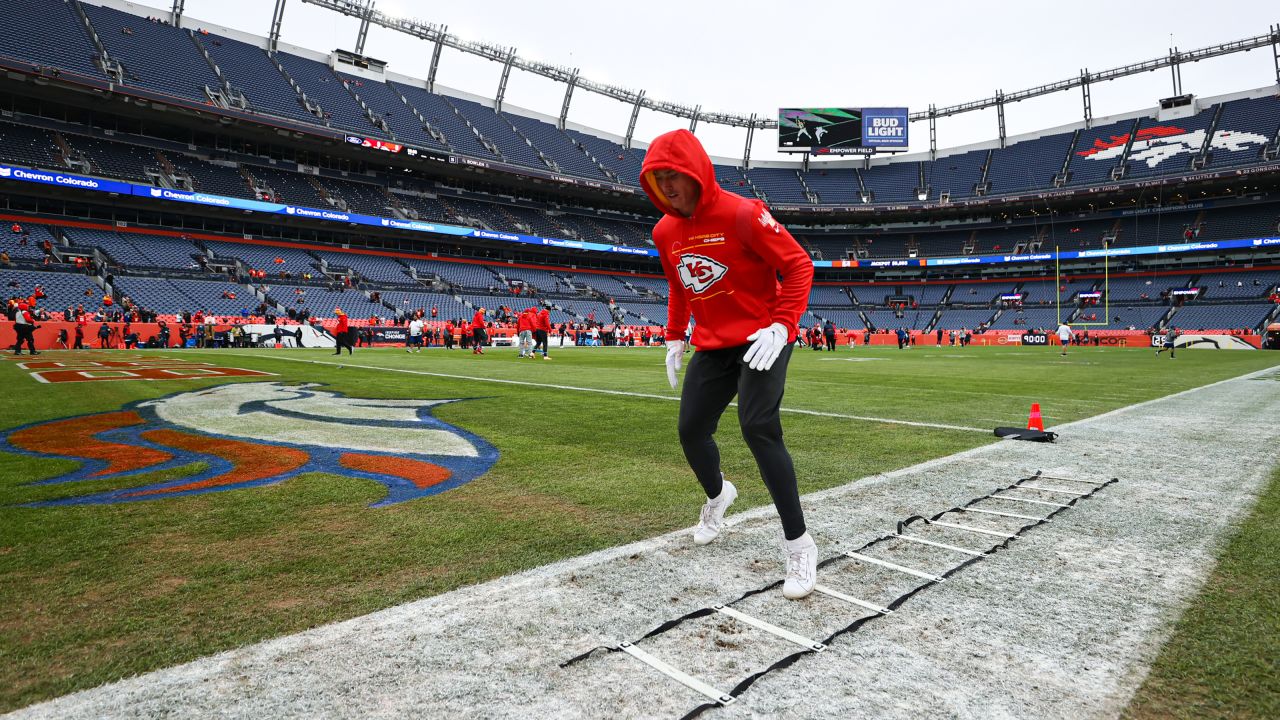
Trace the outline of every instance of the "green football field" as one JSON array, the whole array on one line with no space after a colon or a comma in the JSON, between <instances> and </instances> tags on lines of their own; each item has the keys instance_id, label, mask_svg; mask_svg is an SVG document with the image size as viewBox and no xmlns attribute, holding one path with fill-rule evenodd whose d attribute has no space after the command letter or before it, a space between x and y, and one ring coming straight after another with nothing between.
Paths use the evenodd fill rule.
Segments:
<instances>
[{"instance_id":1,"label":"green football field","mask_svg":"<svg viewBox=\"0 0 1280 720\"><path fill-rule=\"evenodd\" d=\"M43 353L38 360L71 365L89 360L136 361L157 366L229 367L260 371L270 375L169 380L87 380L121 372L87 369L84 382L40 383L8 355L0 364L0 381L7 390L0 417L7 443L0 461L0 711L283 634L358 615L569 557L690 526L695 522L702 493L685 464L675 434L676 395L665 382L664 349L553 348L553 361L518 360L514 350L497 349L480 356L436 349L411 355L394 348L365 350L339 358L325 350ZM858 348L828 353L795 350L782 419L804 494L995 441L993 426L1025 424L1030 404L1039 402L1049 427L1280 364L1280 353L1184 350L1174 360L1145 349L1083 348L1061 357L1054 348ZM209 476L209 453L242 431L252 452L215 461L247 468L327 455L297 445L324 444L339 453L344 442L382 456L423 454L418 428L354 416L333 419L339 440L266 441L249 404L240 409L246 421L210 432L193 451L152 471L141 458L167 444L161 429L112 456L113 467L134 469L67 482L34 484L79 470L80 461L19 452L18 439L35 436L68 455L76 432L137 402L186 395L172 406L178 414L200 405L200 392L235 383L303 385L354 400L461 400L433 407L434 417L496 450L497 462L473 480L444 492L380 506L389 489L373 479L345 476L339 464L264 485L178 496L141 495L108 504L39 504ZM769 502L729 410L719 432L725 474L742 492L734 512ZM279 422L303 428L302 415L284 413Z\"/></svg>"}]
</instances>

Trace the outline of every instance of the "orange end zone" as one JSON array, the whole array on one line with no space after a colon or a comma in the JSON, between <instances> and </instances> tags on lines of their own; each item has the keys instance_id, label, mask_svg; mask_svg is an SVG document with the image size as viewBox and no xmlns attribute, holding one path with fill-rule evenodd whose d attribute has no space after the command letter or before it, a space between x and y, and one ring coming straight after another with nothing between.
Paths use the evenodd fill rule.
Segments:
<instances>
[{"instance_id":1,"label":"orange end zone","mask_svg":"<svg viewBox=\"0 0 1280 720\"><path fill-rule=\"evenodd\" d=\"M306 451L285 447L253 443L195 435L180 431L163 429L144 432L140 435L148 441L194 453L213 455L232 463L232 470L214 477L176 486L129 493L123 497L134 497L181 492L262 480L296 470L306 464L311 458Z\"/></svg>"},{"instance_id":2,"label":"orange end zone","mask_svg":"<svg viewBox=\"0 0 1280 720\"><path fill-rule=\"evenodd\" d=\"M434 464L410 459L358 453L343 453L339 459L340 465L354 470L403 478L408 480L420 489L425 489L448 479L453 474L448 469Z\"/></svg>"},{"instance_id":3,"label":"orange end zone","mask_svg":"<svg viewBox=\"0 0 1280 720\"><path fill-rule=\"evenodd\" d=\"M142 424L144 420L134 411L121 411L55 421L20 430L11 434L7 440L11 444L27 451L74 458L86 458L105 461L108 466L90 477L96 477L146 468L172 460L172 454L154 449L97 440L92 436L105 431Z\"/></svg>"}]
</instances>

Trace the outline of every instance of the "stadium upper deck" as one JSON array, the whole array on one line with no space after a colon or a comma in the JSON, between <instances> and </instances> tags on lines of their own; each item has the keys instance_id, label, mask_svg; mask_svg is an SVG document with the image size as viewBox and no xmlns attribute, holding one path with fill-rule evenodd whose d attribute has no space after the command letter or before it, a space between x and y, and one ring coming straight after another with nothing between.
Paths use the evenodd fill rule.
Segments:
<instances>
[{"instance_id":1,"label":"stadium upper deck","mask_svg":"<svg viewBox=\"0 0 1280 720\"><path fill-rule=\"evenodd\" d=\"M616 136L558 128L553 118L493 109L493 103L427 91L424 80L371 70L336 69L336 58L300 48L267 52L268 40L240 34L238 39L201 30L195 20L183 27L78 0L15 0L0 36L0 58L8 66L50 74L55 67L62 79L114 84L115 91L201 107L204 111L260 118L261 122L309 126L313 131L362 137L534 173L637 190L636 169L644 151L620 145ZM731 192L766 199L771 205L799 211L807 207L963 202L1031 191L1053 191L1280 163L1280 99L1273 89L1168 110L1139 113L1090 127L1076 126L1034 137L1010 138L1006 146L946 153L934 158L873 161L861 168L842 163L809 166L770 163L747 169L718 165L716 178ZM53 42L33 44L26 40L40 33Z\"/></svg>"}]
</instances>

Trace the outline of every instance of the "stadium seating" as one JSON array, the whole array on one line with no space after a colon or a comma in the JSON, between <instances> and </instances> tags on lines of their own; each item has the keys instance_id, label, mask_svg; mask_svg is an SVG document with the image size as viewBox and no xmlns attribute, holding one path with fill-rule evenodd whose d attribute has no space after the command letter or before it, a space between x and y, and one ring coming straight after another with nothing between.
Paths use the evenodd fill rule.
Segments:
<instances>
[{"instance_id":1,"label":"stadium seating","mask_svg":"<svg viewBox=\"0 0 1280 720\"><path fill-rule=\"evenodd\" d=\"M1162 122L1152 118L1143 118L1139 130L1139 139L1135 141L1129 159L1126 177L1139 178L1190 170L1192 157L1197 157L1203 143L1203 133L1209 129L1217 109L1215 104L1191 117ZM1198 138L1194 133L1202 133Z\"/></svg>"},{"instance_id":2,"label":"stadium seating","mask_svg":"<svg viewBox=\"0 0 1280 720\"><path fill-rule=\"evenodd\" d=\"M1203 290L1203 297L1207 299L1240 298L1263 298L1269 294L1280 280L1280 273L1272 271L1262 272L1231 272L1202 274L1194 284Z\"/></svg>"},{"instance_id":3,"label":"stadium seating","mask_svg":"<svg viewBox=\"0 0 1280 720\"><path fill-rule=\"evenodd\" d=\"M193 256L199 251L192 243L181 239L132 233L124 234L100 230L69 228L63 231L73 246L99 247L119 264L130 267L187 270L196 269L198 265Z\"/></svg>"},{"instance_id":4,"label":"stadium seating","mask_svg":"<svg viewBox=\"0 0 1280 720\"><path fill-rule=\"evenodd\" d=\"M334 200L343 200L349 212L384 217L394 217L393 200L381 186L368 183L340 179L327 176L313 176L312 180L323 189L325 195Z\"/></svg>"},{"instance_id":5,"label":"stadium seating","mask_svg":"<svg viewBox=\"0 0 1280 720\"><path fill-rule=\"evenodd\" d=\"M80 3L109 55L124 67L124 84L207 104L211 101L204 89L219 90L222 84L199 51L189 31L174 27L158 20L148 20L122 11L85 2Z\"/></svg>"},{"instance_id":6,"label":"stadium seating","mask_svg":"<svg viewBox=\"0 0 1280 720\"><path fill-rule=\"evenodd\" d=\"M1120 155L1129 136L1137 124L1135 120L1124 120L1098 127L1091 128L1081 131L1068 168L1071 174L1070 185L1080 185L1101 183L1111 180L1111 170L1120 165Z\"/></svg>"},{"instance_id":7,"label":"stadium seating","mask_svg":"<svg viewBox=\"0 0 1280 720\"><path fill-rule=\"evenodd\" d=\"M255 165L244 168L253 177L259 190L271 190L274 201L318 208L330 207L320 192L304 175L279 168L270 168Z\"/></svg>"},{"instance_id":8,"label":"stadium seating","mask_svg":"<svg viewBox=\"0 0 1280 720\"><path fill-rule=\"evenodd\" d=\"M1229 305L1191 305L1180 308L1169 321L1169 325L1174 326L1184 332L1203 330L1255 330L1273 308L1271 305L1242 305L1233 304Z\"/></svg>"},{"instance_id":9,"label":"stadium seating","mask_svg":"<svg viewBox=\"0 0 1280 720\"><path fill-rule=\"evenodd\" d=\"M817 164L811 166L809 171L800 173L806 185L819 196L821 204L853 205L861 203L860 188L856 172L852 169L824 168Z\"/></svg>"},{"instance_id":10,"label":"stadium seating","mask_svg":"<svg viewBox=\"0 0 1280 720\"><path fill-rule=\"evenodd\" d=\"M1155 327L1167 312L1169 308L1163 306L1149 307L1139 307L1117 306L1113 303L1110 308L1111 319L1107 326L1111 329L1121 329L1132 328L1136 330L1147 330ZM1103 321L1102 313L1099 313L1099 322Z\"/></svg>"},{"instance_id":11,"label":"stadium seating","mask_svg":"<svg viewBox=\"0 0 1280 720\"><path fill-rule=\"evenodd\" d=\"M1205 215L1205 219L1200 224L1201 232L1195 239L1203 241L1274 236L1280 234L1280 204L1272 203L1262 203L1221 208Z\"/></svg>"},{"instance_id":12,"label":"stadium seating","mask_svg":"<svg viewBox=\"0 0 1280 720\"><path fill-rule=\"evenodd\" d=\"M269 276L262 282L270 283L280 277L280 272L286 272L293 276L300 277L304 272L319 275L316 258L304 250L280 247L254 245L246 243L239 243L205 240L203 245L213 252L216 257L241 260L248 269L265 271ZM277 258L282 259L281 263L274 262Z\"/></svg>"},{"instance_id":13,"label":"stadium seating","mask_svg":"<svg viewBox=\"0 0 1280 720\"><path fill-rule=\"evenodd\" d=\"M9 123L0 122L0 144L5 160L16 164L39 168L61 168L65 167L60 160L60 151L55 144L52 134L43 129Z\"/></svg>"},{"instance_id":14,"label":"stadium seating","mask_svg":"<svg viewBox=\"0 0 1280 720\"><path fill-rule=\"evenodd\" d=\"M348 83L348 87L373 110L376 116L385 121L396 141L432 149L442 150L446 147L427 132L410 107L404 103L399 94L394 88L386 83L356 77L339 72L335 74L339 79Z\"/></svg>"},{"instance_id":15,"label":"stadium seating","mask_svg":"<svg viewBox=\"0 0 1280 720\"><path fill-rule=\"evenodd\" d=\"M1145 300L1158 301L1162 292L1174 288L1186 288L1192 276L1185 275L1169 276L1130 277L1113 275L1108 279L1107 290L1110 300L1113 304L1119 302Z\"/></svg>"},{"instance_id":16,"label":"stadium seating","mask_svg":"<svg viewBox=\"0 0 1280 720\"><path fill-rule=\"evenodd\" d=\"M977 310L971 309L951 309L943 311L936 327L946 330L959 330L967 328L971 331L991 320L995 311L988 309Z\"/></svg>"},{"instance_id":17,"label":"stadium seating","mask_svg":"<svg viewBox=\"0 0 1280 720\"><path fill-rule=\"evenodd\" d=\"M323 251L318 254L326 260L331 271L336 267L350 268L365 278L376 283L395 285L405 285L416 286L417 284L408 273L407 267L394 257Z\"/></svg>"},{"instance_id":18,"label":"stadium seating","mask_svg":"<svg viewBox=\"0 0 1280 720\"><path fill-rule=\"evenodd\" d=\"M1273 94L1260 98L1235 100L1225 104L1215 136L1215 144L1226 145L1211 150L1211 157L1207 167L1211 169L1257 162L1261 158L1262 146L1252 138L1242 138L1237 136L1234 140L1248 140L1241 142L1232 142L1232 135L1242 133L1274 140L1280 132L1280 98Z\"/></svg>"},{"instance_id":19,"label":"stadium seating","mask_svg":"<svg viewBox=\"0 0 1280 720\"><path fill-rule=\"evenodd\" d=\"M634 147L628 150L615 142L576 130L566 129L566 134L585 149L589 154L605 167L610 169L617 177L619 182L638 187L644 153L642 149Z\"/></svg>"},{"instance_id":20,"label":"stadium seating","mask_svg":"<svg viewBox=\"0 0 1280 720\"><path fill-rule=\"evenodd\" d=\"M210 35L203 37L202 43L222 71L234 89L244 94L252 110L310 124L320 124L319 118L307 111L296 91L282 74L263 48L222 36Z\"/></svg>"},{"instance_id":21,"label":"stadium seating","mask_svg":"<svg viewBox=\"0 0 1280 720\"><path fill-rule=\"evenodd\" d=\"M9 255L10 259L16 261L27 261L42 262L45 256L42 247L43 242L47 240L54 246L58 245L58 240L49 228L31 223L21 223L22 228L26 230L29 236L26 245L22 244L21 234L15 234L10 231L11 224L5 224L0 230L0 249Z\"/></svg>"},{"instance_id":22,"label":"stadium seating","mask_svg":"<svg viewBox=\"0 0 1280 720\"><path fill-rule=\"evenodd\" d=\"M246 287L232 282L203 280L180 280L168 278L117 276L114 285L117 292L133 301L137 305L164 315L201 311L221 316L240 316L243 309L251 311L261 302ZM223 298L223 292L235 294L235 299Z\"/></svg>"},{"instance_id":23,"label":"stadium seating","mask_svg":"<svg viewBox=\"0 0 1280 720\"><path fill-rule=\"evenodd\" d=\"M787 168L752 168L746 172L746 176L750 179L753 185L763 193L770 203L805 204L811 204L802 185L796 170Z\"/></svg>"},{"instance_id":24,"label":"stadium seating","mask_svg":"<svg viewBox=\"0 0 1280 720\"><path fill-rule=\"evenodd\" d=\"M1013 143L993 153L987 179L991 186L990 195L996 195L1017 192L1030 189L1051 187L1053 176L1060 171L1066 158L1072 135L1071 133L1062 133Z\"/></svg>"},{"instance_id":25,"label":"stadium seating","mask_svg":"<svg viewBox=\"0 0 1280 720\"><path fill-rule=\"evenodd\" d=\"M495 158L495 154L481 142L479 137L445 96L434 94L416 86L393 82L392 86L424 117L431 126L439 131L447 138L450 148L459 153L491 159Z\"/></svg>"},{"instance_id":26,"label":"stadium seating","mask_svg":"<svg viewBox=\"0 0 1280 720\"><path fill-rule=\"evenodd\" d=\"M285 52L276 52L275 58L311 101L322 108L325 124L335 128L351 131L363 136L370 135L386 137L387 133L374 125L365 114L361 106L327 65Z\"/></svg>"},{"instance_id":27,"label":"stadium seating","mask_svg":"<svg viewBox=\"0 0 1280 720\"><path fill-rule=\"evenodd\" d=\"M571 137L551 124L536 119L506 112L500 115L540 150L551 158L563 173L599 180L612 181L588 155Z\"/></svg>"},{"instance_id":28,"label":"stadium seating","mask_svg":"<svg viewBox=\"0 0 1280 720\"><path fill-rule=\"evenodd\" d=\"M495 274L483 265L432 260L409 260L408 264L417 269L420 277L426 274L438 276L448 282L463 288L484 289L497 284L498 280Z\"/></svg>"},{"instance_id":29,"label":"stadium seating","mask_svg":"<svg viewBox=\"0 0 1280 720\"><path fill-rule=\"evenodd\" d=\"M5 20L0 25L0 56L28 62L41 67L56 68L102 81L106 79L95 61L99 54L90 39L87 30L76 13L73 4L64 0L11 0L5 4Z\"/></svg>"},{"instance_id":30,"label":"stadium seating","mask_svg":"<svg viewBox=\"0 0 1280 720\"><path fill-rule=\"evenodd\" d=\"M928 164L925 169L926 184L929 188L929 200L937 201L943 193L948 193L951 199L971 197L975 194L975 188L982 178L982 167L986 162L988 151L981 150L941 157Z\"/></svg>"},{"instance_id":31,"label":"stadium seating","mask_svg":"<svg viewBox=\"0 0 1280 720\"><path fill-rule=\"evenodd\" d=\"M94 170L94 174L139 182L145 184L153 184L150 174L159 174L161 169L160 161L155 151L135 145L82 135L64 134L64 138L69 146L83 153L90 161Z\"/></svg>"},{"instance_id":32,"label":"stadium seating","mask_svg":"<svg viewBox=\"0 0 1280 720\"><path fill-rule=\"evenodd\" d=\"M714 167L717 183L725 190L749 199L758 199L746 176L741 168L716 165Z\"/></svg>"},{"instance_id":33,"label":"stadium seating","mask_svg":"<svg viewBox=\"0 0 1280 720\"><path fill-rule=\"evenodd\" d=\"M872 194L874 203L895 203L918 202L916 191L919 184L920 162L897 162L891 164L874 166L859 172L867 188Z\"/></svg>"},{"instance_id":34,"label":"stadium seating","mask_svg":"<svg viewBox=\"0 0 1280 720\"><path fill-rule=\"evenodd\" d=\"M816 285L812 287L809 299L809 307L822 306L846 308L851 307L852 303L844 287L822 286Z\"/></svg>"},{"instance_id":35,"label":"stadium seating","mask_svg":"<svg viewBox=\"0 0 1280 720\"><path fill-rule=\"evenodd\" d=\"M450 101L462 116L466 118L487 139L497 146L503 160L507 162L540 169L548 169L547 163L543 162L538 151L501 115L497 113L491 108L466 99L453 98Z\"/></svg>"},{"instance_id":36,"label":"stadium seating","mask_svg":"<svg viewBox=\"0 0 1280 720\"><path fill-rule=\"evenodd\" d=\"M254 200L255 196L248 183L237 167L226 164L218 164L178 153L166 153L165 157L173 166L179 175L186 175L192 180L193 191Z\"/></svg>"},{"instance_id":37,"label":"stadium seating","mask_svg":"<svg viewBox=\"0 0 1280 720\"><path fill-rule=\"evenodd\" d=\"M1035 329L1043 329L1051 332L1055 330L1059 321L1059 315L1056 308L1028 308L1020 311L1010 309L1002 312L1000 316L989 327L993 330L1018 330L1027 331ZM1070 315L1071 309L1064 308L1061 316L1064 320Z\"/></svg>"},{"instance_id":38,"label":"stadium seating","mask_svg":"<svg viewBox=\"0 0 1280 720\"><path fill-rule=\"evenodd\" d=\"M0 288L5 298L16 297L25 298L32 295L36 286L40 286L46 296L38 305L51 313L62 313L68 308L83 306L86 311L92 312L100 307L104 292L90 277L80 273L19 270L0 268Z\"/></svg>"}]
</instances>

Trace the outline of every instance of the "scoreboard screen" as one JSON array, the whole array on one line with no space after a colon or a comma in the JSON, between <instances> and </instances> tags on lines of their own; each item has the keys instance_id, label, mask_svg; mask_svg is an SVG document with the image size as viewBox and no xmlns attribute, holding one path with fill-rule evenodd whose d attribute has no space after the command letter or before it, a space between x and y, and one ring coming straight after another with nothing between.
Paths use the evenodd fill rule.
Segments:
<instances>
[{"instance_id":1,"label":"scoreboard screen","mask_svg":"<svg viewBox=\"0 0 1280 720\"><path fill-rule=\"evenodd\" d=\"M906 108L784 108L779 110L779 151L784 152L800 152L818 155L857 154L871 154L884 151L906 151L908 146L908 114Z\"/></svg>"}]
</instances>

